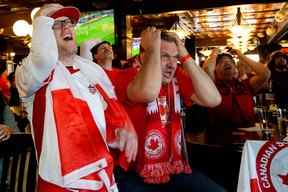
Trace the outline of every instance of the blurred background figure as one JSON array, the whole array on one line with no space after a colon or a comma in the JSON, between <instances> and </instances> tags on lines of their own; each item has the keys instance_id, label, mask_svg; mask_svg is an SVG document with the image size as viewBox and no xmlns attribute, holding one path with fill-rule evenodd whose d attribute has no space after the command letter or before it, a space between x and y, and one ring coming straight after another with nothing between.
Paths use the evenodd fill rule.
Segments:
<instances>
[{"instance_id":1,"label":"blurred background figure","mask_svg":"<svg viewBox=\"0 0 288 192\"><path fill-rule=\"evenodd\" d=\"M12 132L16 132L19 131L15 120L13 114L10 110L9 107L3 98L2 93L0 93L0 142L4 141L10 138Z\"/></svg>"},{"instance_id":2,"label":"blurred background figure","mask_svg":"<svg viewBox=\"0 0 288 192\"><path fill-rule=\"evenodd\" d=\"M81 44L80 49L80 56L93 61L98 64L103 68L107 70L112 70L112 67L120 69L124 68L124 64L118 59L116 54L114 52L113 47L110 42L106 41L102 41L97 39L93 39L85 42Z\"/></svg>"},{"instance_id":3,"label":"blurred background figure","mask_svg":"<svg viewBox=\"0 0 288 192\"><path fill-rule=\"evenodd\" d=\"M22 103L21 102L18 91L16 87L15 80L15 72L13 72L9 74L7 78L10 84L10 92L11 98L10 96L9 106L18 106Z\"/></svg>"},{"instance_id":4,"label":"blurred background figure","mask_svg":"<svg viewBox=\"0 0 288 192\"><path fill-rule=\"evenodd\" d=\"M271 58L268 64L268 66L271 72L271 74L272 92L274 93L275 97L276 104L281 108L286 108L288 104L288 58L287 54L280 52L282 51L277 51L272 54L271 53Z\"/></svg>"},{"instance_id":5,"label":"blurred background figure","mask_svg":"<svg viewBox=\"0 0 288 192\"><path fill-rule=\"evenodd\" d=\"M112 46L108 41L103 41L99 43L92 47L91 52L93 57L93 61L98 64L102 67L108 70L111 70L112 68L112 62L114 58L114 54Z\"/></svg>"},{"instance_id":6,"label":"blurred background figure","mask_svg":"<svg viewBox=\"0 0 288 192\"><path fill-rule=\"evenodd\" d=\"M8 101L9 103L11 94L10 91L10 86L11 86L8 80L8 74L6 65L6 61L0 60L0 89L4 98L7 103Z\"/></svg>"},{"instance_id":7,"label":"blurred background figure","mask_svg":"<svg viewBox=\"0 0 288 192\"><path fill-rule=\"evenodd\" d=\"M238 50L231 50L230 53L221 53L215 48L204 65L206 71L214 81L222 97L222 101L220 105L209 110L209 123L210 125L207 132L207 136L208 142L218 144L239 142L238 133L238 128L244 128L253 127L255 124L254 104L253 97L263 86L268 80L270 76L270 71L265 65L254 61L244 55ZM253 71L254 75L248 75L244 79L240 79L240 74L243 78L242 70L239 74L239 69L236 68L234 57L238 58L240 63ZM242 140L245 135L242 135L240 140ZM240 135L245 133L239 133Z\"/></svg>"},{"instance_id":8,"label":"blurred background figure","mask_svg":"<svg viewBox=\"0 0 288 192\"><path fill-rule=\"evenodd\" d=\"M10 83L10 95L11 93L9 104L10 109L13 113L16 121L17 122L17 126L21 132L25 132L28 133L31 131L30 128L29 120L28 120L26 111L25 111L24 107L21 102L19 95L19 93L16 87L15 80L15 72L13 72L8 75L8 79Z\"/></svg>"},{"instance_id":9,"label":"blurred background figure","mask_svg":"<svg viewBox=\"0 0 288 192\"><path fill-rule=\"evenodd\" d=\"M19 132L16 121L15 121L13 113L10 111L9 107L6 102L1 92L0 93L0 143L3 142L4 142L10 138L12 133L17 132ZM4 158L0 157L0 182L2 177L3 163L3 159Z\"/></svg>"}]
</instances>

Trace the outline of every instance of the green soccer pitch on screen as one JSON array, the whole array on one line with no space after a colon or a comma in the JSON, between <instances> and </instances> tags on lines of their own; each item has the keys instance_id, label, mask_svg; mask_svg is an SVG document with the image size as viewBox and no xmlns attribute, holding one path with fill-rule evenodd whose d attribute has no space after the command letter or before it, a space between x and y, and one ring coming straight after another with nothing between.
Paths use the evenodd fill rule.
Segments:
<instances>
[{"instance_id":1,"label":"green soccer pitch on screen","mask_svg":"<svg viewBox=\"0 0 288 192\"><path fill-rule=\"evenodd\" d=\"M114 17L113 10L106 10L102 11L96 11L83 13L80 18L79 22L76 26L75 31L76 29L76 39L77 45L79 45L83 42L93 39L104 41L104 40L109 42L112 44L116 43L115 42Z\"/></svg>"}]
</instances>

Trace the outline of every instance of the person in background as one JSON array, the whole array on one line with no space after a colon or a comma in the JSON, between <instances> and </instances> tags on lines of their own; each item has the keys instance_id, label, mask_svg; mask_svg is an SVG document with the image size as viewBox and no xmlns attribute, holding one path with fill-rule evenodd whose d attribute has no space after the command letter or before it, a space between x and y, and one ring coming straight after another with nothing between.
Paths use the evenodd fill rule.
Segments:
<instances>
[{"instance_id":1,"label":"person in background","mask_svg":"<svg viewBox=\"0 0 288 192\"><path fill-rule=\"evenodd\" d=\"M280 51L275 51L271 56L271 58L269 62L268 61L268 66L271 72L272 91L275 95L276 104L281 108L286 108L288 105L288 82L287 84L288 76L288 55Z\"/></svg>"},{"instance_id":2,"label":"person in background","mask_svg":"<svg viewBox=\"0 0 288 192\"><path fill-rule=\"evenodd\" d=\"M108 70L111 70L112 68L112 62L114 58L114 54L112 46L109 42L105 41L103 41L97 44L90 50L93 57L93 61L98 64L104 68Z\"/></svg>"},{"instance_id":3,"label":"person in background","mask_svg":"<svg viewBox=\"0 0 288 192\"><path fill-rule=\"evenodd\" d=\"M8 75L8 79L11 85L10 89L11 97L9 104L10 108L14 115L18 127L21 132L31 132L30 127L29 121L27 117L27 114L22 104L21 105L21 100L16 86L15 79L15 72L13 72Z\"/></svg>"},{"instance_id":4,"label":"person in background","mask_svg":"<svg viewBox=\"0 0 288 192\"><path fill-rule=\"evenodd\" d=\"M102 41L93 39L85 42L80 45L80 56L89 59L98 64L105 70L107 70L111 71L113 69L124 69L120 60L114 57L115 53L114 53L112 45L107 41Z\"/></svg>"},{"instance_id":5,"label":"person in background","mask_svg":"<svg viewBox=\"0 0 288 192\"><path fill-rule=\"evenodd\" d=\"M133 68L121 69L114 68L112 65L112 57L111 53L112 49L106 47L110 45L105 42L100 43L95 40L91 40L83 43L80 47L80 56L81 56L99 63L95 63L101 66L112 80L117 79L117 84L126 84L129 79L125 78L126 75L135 77L127 89L127 93L133 102L147 102L145 101L153 100L156 94L157 96L161 86L160 76L156 74L160 73L160 66L156 64L160 63L159 56L158 48L153 48L155 47L154 43L147 43L143 46L148 48L152 47L153 51L147 51L144 55L144 52L141 56L142 60L142 67L137 69ZM146 39L147 42L157 40L157 34L160 32L153 27L149 27L141 33L141 38ZM116 88L117 96L118 94L122 95L122 92L118 92ZM153 50L155 49L158 51Z\"/></svg>"},{"instance_id":6,"label":"person in background","mask_svg":"<svg viewBox=\"0 0 288 192\"><path fill-rule=\"evenodd\" d=\"M140 101L128 94L127 90L135 80L135 76L145 69L143 64L140 69L132 68L136 73L126 73L118 74L117 78L109 75L116 89L119 98L125 106L136 129L139 140L139 151L136 162L131 171L125 174L121 169L117 169L116 180L118 182L120 191L126 192L163 191L200 191L204 192L209 191L213 192L224 191L223 189L208 178L195 169L191 171L185 150L184 143L184 136L180 114L182 101L189 106L194 102L200 105L210 107L216 107L222 99L213 82L209 77L201 68L197 66L192 58L187 51L182 42L176 34L172 33L161 32L161 38L151 42L148 38L141 38L142 53L140 54L141 60L145 64L145 55L150 52L159 53L160 63L152 63L152 71L147 71L145 80L154 83L160 83L161 86L154 98L144 101ZM182 67L177 66L177 61L181 62ZM156 76L158 81L153 80Z\"/></svg>"},{"instance_id":7,"label":"person in background","mask_svg":"<svg viewBox=\"0 0 288 192\"><path fill-rule=\"evenodd\" d=\"M220 105L209 110L209 116L210 126L207 131L207 138L209 143L218 144L224 144L222 143L231 144L236 139L233 135L236 130L237 133L237 128L246 128L255 126L254 102L253 97L262 87L268 80L270 76L270 71L265 65L254 61L244 55L238 50L233 50L229 53L220 53L218 49L213 49L212 53L204 65L204 69L214 81L222 97L222 101ZM239 80L239 72L236 67L236 64L232 55L239 57L238 58L241 63L249 66L255 74L246 80Z\"/></svg>"},{"instance_id":8,"label":"person in background","mask_svg":"<svg viewBox=\"0 0 288 192\"><path fill-rule=\"evenodd\" d=\"M36 13L33 23L33 33L30 52L28 56L22 61L22 65L16 68L16 85L20 96L27 110L29 119L32 125L34 139L39 166L38 191L44 192L59 191L98 191L102 192L117 191L117 187L113 175L114 162L107 145L120 149L122 160L119 164L124 167L136 158L138 141L134 128L127 114L116 98L111 82L102 68L90 61L76 55L77 51L74 28L80 17L80 11L74 7L64 7L59 4L46 4Z\"/></svg>"},{"instance_id":9,"label":"person in background","mask_svg":"<svg viewBox=\"0 0 288 192\"><path fill-rule=\"evenodd\" d=\"M2 142L8 140L13 132L17 132L19 131L15 120L13 114L10 110L8 105L3 97L2 93L0 93L0 142Z\"/></svg>"},{"instance_id":10,"label":"person in background","mask_svg":"<svg viewBox=\"0 0 288 192\"><path fill-rule=\"evenodd\" d=\"M11 95L10 90L11 85L10 84L8 80L8 74L6 65L6 61L0 60L0 89L5 100L5 102L9 103Z\"/></svg>"},{"instance_id":11,"label":"person in background","mask_svg":"<svg viewBox=\"0 0 288 192\"><path fill-rule=\"evenodd\" d=\"M13 113L10 111L9 107L6 102L1 92L0 93L0 144L3 142L7 141L11 136L13 133L18 132L19 132L16 121L15 121ZM3 163L3 158L0 157L0 181L2 177ZM1 185L0 187L1 189Z\"/></svg>"},{"instance_id":12,"label":"person in background","mask_svg":"<svg viewBox=\"0 0 288 192\"><path fill-rule=\"evenodd\" d=\"M9 74L7 78L8 79L11 86L10 85L10 89L11 97L9 102L9 106L18 106L22 103L21 102L17 88L15 82L15 72L13 72Z\"/></svg>"}]
</instances>

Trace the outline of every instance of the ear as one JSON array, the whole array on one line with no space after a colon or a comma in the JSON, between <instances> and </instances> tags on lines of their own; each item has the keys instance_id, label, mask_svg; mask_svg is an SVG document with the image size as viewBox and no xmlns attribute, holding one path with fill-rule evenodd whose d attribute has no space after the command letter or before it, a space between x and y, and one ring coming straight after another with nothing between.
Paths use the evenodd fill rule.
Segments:
<instances>
[{"instance_id":1,"label":"ear","mask_svg":"<svg viewBox=\"0 0 288 192\"><path fill-rule=\"evenodd\" d=\"M94 62L96 62L97 64L98 57L96 53L93 53L92 57L93 57Z\"/></svg>"},{"instance_id":2,"label":"ear","mask_svg":"<svg viewBox=\"0 0 288 192\"><path fill-rule=\"evenodd\" d=\"M93 57L94 59L98 59L98 55L95 53L94 52Z\"/></svg>"}]
</instances>

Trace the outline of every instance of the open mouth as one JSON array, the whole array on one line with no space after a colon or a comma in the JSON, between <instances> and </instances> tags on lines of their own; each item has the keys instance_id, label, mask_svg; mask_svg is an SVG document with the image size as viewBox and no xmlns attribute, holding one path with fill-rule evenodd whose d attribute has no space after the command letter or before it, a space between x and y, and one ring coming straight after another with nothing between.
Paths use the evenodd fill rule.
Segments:
<instances>
[{"instance_id":1,"label":"open mouth","mask_svg":"<svg viewBox=\"0 0 288 192\"><path fill-rule=\"evenodd\" d=\"M227 70L231 70L232 69L231 65L228 65L224 66L224 68L225 72Z\"/></svg>"},{"instance_id":2,"label":"open mouth","mask_svg":"<svg viewBox=\"0 0 288 192\"><path fill-rule=\"evenodd\" d=\"M66 34L63 39L64 41L68 41L73 40L73 38L71 34Z\"/></svg>"},{"instance_id":3,"label":"open mouth","mask_svg":"<svg viewBox=\"0 0 288 192\"><path fill-rule=\"evenodd\" d=\"M104 50L104 53L107 54L112 54L112 51L110 50Z\"/></svg>"},{"instance_id":4,"label":"open mouth","mask_svg":"<svg viewBox=\"0 0 288 192\"><path fill-rule=\"evenodd\" d=\"M170 78L172 76L172 72L166 72L162 75L166 78Z\"/></svg>"}]
</instances>

